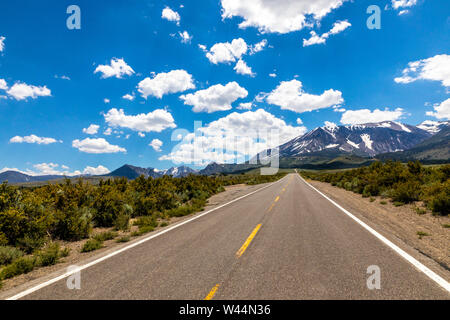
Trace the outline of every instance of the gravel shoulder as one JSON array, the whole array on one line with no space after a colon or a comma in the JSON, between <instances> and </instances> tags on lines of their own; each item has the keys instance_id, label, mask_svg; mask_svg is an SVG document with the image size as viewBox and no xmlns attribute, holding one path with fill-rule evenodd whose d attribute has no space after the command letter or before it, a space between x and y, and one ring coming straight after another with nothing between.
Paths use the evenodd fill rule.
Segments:
<instances>
[{"instance_id":1,"label":"gravel shoulder","mask_svg":"<svg viewBox=\"0 0 450 320\"><path fill-rule=\"evenodd\" d=\"M448 280L450 280L450 230L447 225L450 225L450 217L438 216L433 216L429 211L424 214L418 214L415 210L416 205L421 204L410 204L397 207L392 204L388 199L383 199L380 197L374 197L374 202L369 198L364 198L360 195L331 185L323 182L307 180L309 183L348 210L354 214L419 260ZM428 234L425 236L419 236L417 232L422 232Z\"/></svg>"},{"instance_id":2,"label":"gravel shoulder","mask_svg":"<svg viewBox=\"0 0 450 320\"><path fill-rule=\"evenodd\" d=\"M208 202L203 211L183 217L175 217L168 221L168 226L162 227L157 227L154 231L141 236L131 237L131 241L124 243L118 243L114 240L104 241L104 247L93 252L81 253L80 251L87 239L75 242L60 242L61 247L67 247L71 249L70 255L61 259L56 265L38 268L27 274L23 274L8 280L3 280L3 286L0 290L0 299L6 298L31 287L65 273L69 266L77 265L80 266L90 262L151 235L185 220L224 204L261 188L271 183L252 185L239 184L225 187L224 191L209 198ZM132 226L129 232L119 232L117 239L123 236L128 236L139 228ZM94 235L112 229L95 228L93 232Z\"/></svg>"}]
</instances>

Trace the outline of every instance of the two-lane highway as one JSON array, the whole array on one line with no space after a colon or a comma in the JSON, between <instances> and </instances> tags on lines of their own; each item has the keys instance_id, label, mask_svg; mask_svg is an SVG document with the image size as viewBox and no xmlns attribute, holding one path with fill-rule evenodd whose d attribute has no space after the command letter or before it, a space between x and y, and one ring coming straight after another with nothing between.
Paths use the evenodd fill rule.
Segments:
<instances>
[{"instance_id":1,"label":"two-lane highway","mask_svg":"<svg viewBox=\"0 0 450 320\"><path fill-rule=\"evenodd\" d=\"M80 291L67 289L65 278L29 291L27 295L14 297L28 299L449 299L450 295L444 288L374 235L313 189L296 174L289 174L284 178L264 189L160 235L82 270ZM378 266L381 273L381 288L372 290L367 287L368 266Z\"/></svg>"}]
</instances>

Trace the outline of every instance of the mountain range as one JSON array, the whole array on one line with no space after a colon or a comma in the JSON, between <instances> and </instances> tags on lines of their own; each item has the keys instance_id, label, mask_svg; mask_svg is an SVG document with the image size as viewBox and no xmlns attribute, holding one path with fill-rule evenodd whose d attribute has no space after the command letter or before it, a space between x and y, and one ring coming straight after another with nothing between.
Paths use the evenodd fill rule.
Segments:
<instances>
[{"instance_id":1,"label":"mountain range","mask_svg":"<svg viewBox=\"0 0 450 320\"><path fill-rule=\"evenodd\" d=\"M338 126L329 122L323 127L317 128L301 136L297 137L278 147L279 163L281 168L335 169L365 165L377 159L382 160L390 159L403 161L414 160L419 160L430 163L438 163L449 162L450 156L450 120L441 122L428 120L416 126L390 121L354 125ZM125 177L129 179L134 179L141 176L157 178L166 175L170 175L174 177L182 177L192 174L200 174L207 175L218 174L239 173L263 166L260 161L277 155L271 154L272 150L267 150L258 154L251 161L240 164L225 164L211 163L201 170L196 170L186 166L173 167L169 169L161 170L153 168L142 168L127 164L102 177ZM18 183L37 182L60 179L65 177L56 175L34 176L15 171L7 171L0 174L0 182Z\"/></svg>"}]
</instances>

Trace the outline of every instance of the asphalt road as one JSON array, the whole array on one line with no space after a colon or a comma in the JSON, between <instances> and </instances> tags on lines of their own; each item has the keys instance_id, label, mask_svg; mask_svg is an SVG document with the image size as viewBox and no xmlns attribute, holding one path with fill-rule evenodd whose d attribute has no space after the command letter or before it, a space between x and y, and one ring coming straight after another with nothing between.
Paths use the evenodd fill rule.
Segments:
<instances>
[{"instance_id":1,"label":"asphalt road","mask_svg":"<svg viewBox=\"0 0 450 320\"><path fill-rule=\"evenodd\" d=\"M449 293L310 187L295 174L290 174L278 182L256 193L217 210L94 265L81 271L81 290L69 290L64 279L44 287L22 298L25 299L263 299L450 299ZM367 268L373 265L380 267L380 289L368 290L367 283L368 276Z\"/></svg>"}]
</instances>

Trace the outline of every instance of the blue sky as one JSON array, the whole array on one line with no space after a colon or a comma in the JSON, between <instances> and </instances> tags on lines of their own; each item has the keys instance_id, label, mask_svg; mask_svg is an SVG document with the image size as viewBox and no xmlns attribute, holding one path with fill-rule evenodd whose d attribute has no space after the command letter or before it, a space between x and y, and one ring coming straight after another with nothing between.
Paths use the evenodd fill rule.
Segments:
<instances>
[{"instance_id":1,"label":"blue sky","mask_svg":"<svg viewBox=\"0 0 450 320\"><path fill-rule=\"evenodd\" d=\"M168 168L182 161L192 166L201 166L214 160L236 161L270 145L269 141L257 140L251 130L277 129L281 143L327 122L346 124L393 120L415 125L425 120L448 120L450 83L450 2L442 0L331 1L283 0L279 1L255 0L240 2L235 0L195 1L80 1L24 1L4 2L0 6L0 147L0 168L12 168L33 174L58 173L105 173L126 163L145 167ZM204 149L198 152L193 164L186 155L198 146L187 133L194 131L194 121L202 121L205 133ZM67 6L77 4L81 10L81 30L69 30L66 25ZM381 8L381 29L368 30L366 8L374 3ZM237 145L219 156L216 145L230 137L239 136ZM250 150L243 150L240 143L250 143ZM112 61L124 69L111 68ZM181 133L182 141L173 141ZM122 98L128 94L133 100Z\"/></svg>"}]
</instances>

